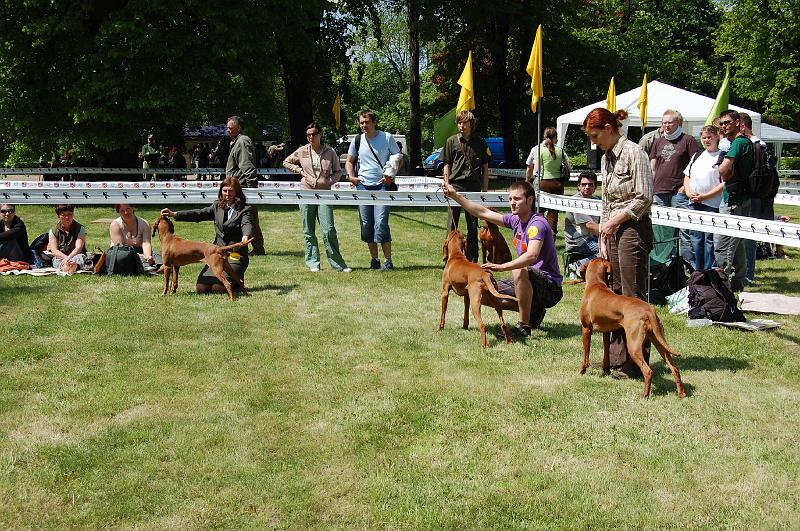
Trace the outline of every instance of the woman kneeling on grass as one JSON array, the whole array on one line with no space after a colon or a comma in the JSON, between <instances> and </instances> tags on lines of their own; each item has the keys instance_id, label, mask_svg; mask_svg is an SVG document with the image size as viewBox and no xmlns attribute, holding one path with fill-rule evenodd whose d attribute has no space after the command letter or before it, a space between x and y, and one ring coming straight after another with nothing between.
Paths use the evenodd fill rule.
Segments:
<instances>
[{"instance_id":1,"label":"woman kneeling on grass","mask_svg":"<svg viewBox=\"0 0 800 531\"><path fill-rule=\"evenodd\" d=\"M216 232L215 245L224 246L244 241L250 238L253 230L252 221L252 207L246 204L246 199L237 178L233 176L227 176L221 184L217 201L205 208L175 212L167 208L162 209L161 215L175 218L178 221L200 222L209 220L214 221ZM206 265L199 274L196 284L196 293L227 293L226 288ZM230 265L243 281L249 263L248 246L242 246L238 251L230 254L229 259ZM233 282L234 291L241 289L237 282Z\"/></svg>"},{"instance_id":2,"label":"woman kneeling on grass","mask_svg":"<svg viewBox=\"0 0 800 531\"><path fill-rule=\"evenodd\" d=\"M59 204L55 208L59 221L49 232L49 240L47 249L53 258L52 263L53 267L69 273L85 268L87 257L85 253L86 230L84 226L74 220L74 206L67 204Z\"/></svg>"}]
</instances>

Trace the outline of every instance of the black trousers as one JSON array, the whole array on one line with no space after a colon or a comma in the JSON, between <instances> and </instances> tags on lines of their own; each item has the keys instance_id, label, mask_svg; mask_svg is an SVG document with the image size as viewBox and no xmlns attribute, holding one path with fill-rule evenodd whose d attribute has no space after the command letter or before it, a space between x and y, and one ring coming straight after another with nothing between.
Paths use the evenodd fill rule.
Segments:
<instances>
[{"instance_id":1,"label":"black trousers","mask_svg":"<svg viewBox=\"0 0 800 531\"><path fill-rule=\"evenodd\" d=\"M466 211L464 212L467 231L466 237L467 241L466 258L472 262L478 263L479 251L478 238L479 234L478 229L478 218L473 216ZM481 188L480 183L456 181L449 183L459 192L480 192ZM448 233L458 227L459 220L462 208L453 206L450 210L450 218L448 222Z\"/></svg>"}]
</instances>

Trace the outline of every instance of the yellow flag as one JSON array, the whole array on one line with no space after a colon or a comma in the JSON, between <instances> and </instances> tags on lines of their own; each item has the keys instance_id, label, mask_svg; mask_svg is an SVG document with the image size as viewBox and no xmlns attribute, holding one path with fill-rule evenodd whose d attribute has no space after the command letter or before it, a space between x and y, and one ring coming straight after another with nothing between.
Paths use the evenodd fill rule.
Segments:
<instances>
[{"instance_id":1,"label":"yellow flag","mask_svg":"<svg viewBox=\"0 0 800 531\"><path fill-rule=\"evenodd\" d=\"M470 51L463 71L458 81L458 85L462 86L456 110L457 113L474 109L476 108L473 87L473 78L472 55Z\"/></svg>"},{"instance_id":2,"label":"yellow flag","mask_svg":"<svg viewBox=\"0 0 800 531\"><path fill-rule=\"evenodd\" d=\"M527 73L532 77L531 85L532 96L531 107L532 112L536 112L539 100L543 98L542 67L542 26L539 25L526 69Z\"/></svg>"},{"instance_id":3,"label":"yellow flag","mask_svg":"<svg viewBox=\"0 0 800 531\"><path fill-rule=\"evenodd\" d=\"M647 123L647 109L648 103L647 80L647 74L645 73L643 78L643 82L641 91L637 106L639 110L640 115L642 124L642 129L643 133Z\"/></svg>"},{"instance_id":4,"label":"yellow flag","mask_svg":"<svg viewBox=\"0 0 800 531\"><path fill-rule=\"evenodd\" d=\"M616 93L614 77L612 77L610 83L607 95L606 102L606 107L610 112L615 113L617 109L616 102Z\"/></svg>"},{"instance_id":5,"label":"yellow flag","mask_svg":"<svg viewBox=\"0 0 800 531\"><path fill-rule=\"evenodd\" d=\"M338 91L332 110L335 119L336 129L339 130L341 123L341 101L340 94Z\"/></svg>"}]
</instances>

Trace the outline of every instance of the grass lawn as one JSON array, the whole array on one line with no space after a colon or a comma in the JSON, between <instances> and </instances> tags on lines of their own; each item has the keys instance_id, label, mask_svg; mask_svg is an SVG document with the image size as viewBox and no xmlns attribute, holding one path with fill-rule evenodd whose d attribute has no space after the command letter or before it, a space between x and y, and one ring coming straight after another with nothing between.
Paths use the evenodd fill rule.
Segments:
<instances>
[{"instance_id":1,"label":"grass lawn","mask_svg":"<svg viewBox=\"0 0 800 531\"><path fill-rule=\"evenodd\" d=\"M178 295L161 297L161 277L0 277L2 351L0 355L0 528L130 527L141 528L533 528L537 529L658 528L792 528L800 521L800 317L766 316L781 322L781 329L753 334L721 327L687 328L684 319L658 307L668 341L684 356L677 360L689 397L679 401L667 367L653 351L654 385L650 400L638 400L643 383L602 377L598 368L578 376L581 352L578 312L583 286L566 285L564 298L527 342L507 345L491 336L488 349L481 349L478 329L460 329L461 300L452 294L446 328L437 332L446 210L397 210L392 215L395 273L370 272L366 246L358 240L358 219L354 207L336 210L342 253L354 271L309 273L302 263L302 232L297 208L265 206L261 215L268 255L253 258L246 276L251 295L229 302L225 296L197 296L192 290L200 265L183 267ZM758 291L800 296L799 252L789 249L795 259L758 262ZM90 221L115 216L111 208L76 208L76 219L89 227L89 247L108 245L107 225ZM31 239L56 222L51 206L20 206ZM211 242L212 224L177 223L178 235ZM602 338L595 335L591 359L599 362ZM495 331L497 316L485 309L486 323ZM154 220L156 208L141 208L138 214Z\"/></svg>"}]
</instances>

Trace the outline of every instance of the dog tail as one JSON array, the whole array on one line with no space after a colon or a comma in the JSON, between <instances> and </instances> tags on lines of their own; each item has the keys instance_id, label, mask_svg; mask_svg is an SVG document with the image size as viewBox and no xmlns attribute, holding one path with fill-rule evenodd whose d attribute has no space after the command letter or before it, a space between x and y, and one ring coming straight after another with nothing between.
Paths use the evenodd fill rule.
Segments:
<instances>
[{"instance_id":1,"label":"dog tail","mask_svg":"<svg viewBox=\"0 0 800 531\"><path fill-rule=\"evenodd\" d=\"M493 276L487 272L487 273L483 278L484 283L488 291L498 298L510 300L515 301L519 301L516 297L509 295L501 293L497 290L496 282Z\"/></svg>"},{"instance_id":2,"label":"dog tail","mask_svg":"<svg viewBox=\"0 0 800 531\"><path fill-rule=\"evenodd\" d=\"M654 344L659 352L669 352L672 357L681 357L680 353L672 349L667 343L665 337L664 339L663 327L657 315L654 316L655 322L652 318L648 318L649 323L648 326L647 338Z\"/></svg>"},{"instance_id":3,"label":"dog tail","mask_svg":"<svg viewBox=\"0 0 800 531\"><path fill-rule=\"evenodd\" d=\"M239 248L245 246L249 244L253 241L252 237L244 241L220 247L218 251L225 253Z\"/></svg>"}]
</instances>

